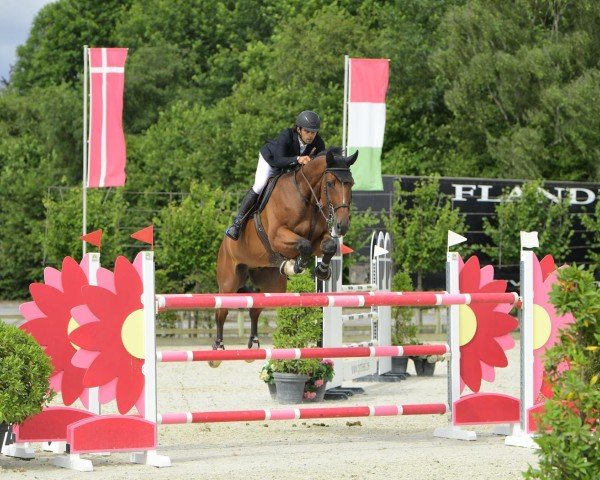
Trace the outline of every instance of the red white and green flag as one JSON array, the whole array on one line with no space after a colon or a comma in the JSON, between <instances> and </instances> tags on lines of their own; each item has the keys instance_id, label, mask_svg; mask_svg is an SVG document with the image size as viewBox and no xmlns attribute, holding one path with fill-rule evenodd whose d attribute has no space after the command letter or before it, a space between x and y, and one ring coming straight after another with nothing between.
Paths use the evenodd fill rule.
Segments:
<instances>
[{"instance_id":1,"label":"red white and green flag","mask_svg":"<svg viewBox=\"0 0 600 480\"><path fill-rule=\"evenodd\" d=\"M348 72L348 137L346 145L348 156L359 150L359 159L352 167L355 183L354 190L383 190L381 174L381 158L386 118L386 96L389 78L389 59L366 59L350 58Z\"/></svg>"}]
</instances>

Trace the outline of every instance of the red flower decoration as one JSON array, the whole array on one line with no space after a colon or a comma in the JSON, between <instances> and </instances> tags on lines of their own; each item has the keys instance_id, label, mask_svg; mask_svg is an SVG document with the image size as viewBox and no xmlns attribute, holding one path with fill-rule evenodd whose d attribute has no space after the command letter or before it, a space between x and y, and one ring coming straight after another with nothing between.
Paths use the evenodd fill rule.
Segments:
<instances>
[{"instance_id":1,"label":"red flower decoration","mask_svg":"<svg viewBox=\"0 0 600 480\"><path fill-rule=\"evenodd\" d=\"M96 353L88 367L83 382L86 387L100 386L116 380L115 396L119 412L124 415L135 405L140 413L143 413L144 376L142 372L144 361L144 344L143 313L141 299L143 288L141 277L133 264L123 257L118 257L115 264L114 274L105 270L98 276L99 286L88 286L81 289L88 311L98 320L81 326L70 334L70 339L87 351ZM80 310L78 314L85 316L85 310Z\"/></svg>"},{"instance_id":2,"label":"red flower decoration","mask_svg":"<svg viewBox=\"0 0 600 480\"><path fill-rule=\"evenodd\" d=\"M479 392L482 379L492 383L495 377L495 368L503 368L507 366L508 362L505 351L514 347L514 342L509 334L518 327L518 321L508 313L512 307L507 304L474 304L460 306L460 348L461 392L466 384L473 392ZM477 257L473 256L460 268L459 279L460 293L506 293L507 281L493 279L493 269L492 265L481 268Z\"/></svg>"},{"instance_id":3,"label":"red flower decoration","mask_svg":"<svg viewBox=\"0 0 600 480\"><path fill-rule=\"evenodd\" d=\"M79 397L87 406L87 396L84 391L83 378L86 370L75 366L70 362L78 347L69 340L69 332L78 326L71 313L71 309L84 303L81 289L90 284L86 275L87 256L79 265L72 257L67 257L63 260L62 271L51 268L44 269L44 277L45 283L35 283L30 285L30 292L34 301L21 304L20 310L26 320L19 328L31 334L44 349L46 354L50 357L54 370L50 380L51 388L62 393L62 400L65 405L70 405Z\"/></svg>"}]
</instances>

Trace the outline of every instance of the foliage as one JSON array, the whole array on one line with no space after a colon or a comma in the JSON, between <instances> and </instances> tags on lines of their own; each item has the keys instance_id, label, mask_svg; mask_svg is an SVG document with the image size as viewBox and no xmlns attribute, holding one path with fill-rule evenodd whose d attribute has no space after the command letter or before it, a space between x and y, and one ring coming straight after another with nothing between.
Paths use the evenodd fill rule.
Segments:
<instances>
[{"instance_id":1,"label":"foliage","mask_svg":"<svg viewBox=\"0 0 600 480\"><path fill-rule=\"evenodd\" d=\"M41 242L43 234L43 225L44 211L39 190L50 175L49 162L39 142L29 135L16 138L0 139L0 226L0 265L0 290L2 297L8 299L21 298L28 288L31 279L39 277L42 269L42 255Z\"/></svg>"},{"instance_id":2,"label":"foliage","mask_svg":"<svg viewBox=\"0 0 600 480\"><path fill-rule=\"evenodd\" d=\"M396 200L392 206L390 216L384 219L387 228L394 239L392 257L395 265L408 274L417 274L417 290L422 290L422 274L438 271L442 269L441 258L445 258L448 230L459 232L466 230L463 214L457 209L453 208L449 197L439 191L439 177L431 177L418 182L412 192L403 190L399 181L395 185L395 192Z\"/></svg>"},{"instance_id":3,"label":"foliage","mask_svg":"<svg viewBox=\"0 0 600 480\"><path fill-rule=\"evenodd\" d=\"M276 326L273 336L273 344L275 348L301 348L316 347L321 338L322 314L318 308L287 308L277 309L276 318ZM300 359L298 360L276 360L271 362L272 372L306 374L312 376L314 372L319 372L320 362L316 359ZM289 278L287 291L292 292L314 292L315 288L314 279L309 273L305 272L304 274L296 275Z\"/></svg>"},{"instance_id":4,"label":"foliage","mask_svg":"<svg viewBox=\"0 0 600 480\"><path fill-rule=\"evenodd\" d=\"M343 239L345 244L354 250L353 254L344 256L343 266L345 271L351 266L359 262L368 260L362 255L358 252L369 243L373 232L373 228L380 223L380 218L376 215L372 213L370 208L362 212L358 212L355 205L351 204L350 213L351 211L351 218L350 227Z\"/></svg>"},{"instance_id":5,"label":"foliage","mask_svg":"<svg viewBox=\"0 0 600 480\"><path fill-rule=\"evenodd\" d=\"M215 271L217 254L225 230L232 217L232 206L224 201L223 190L211 188L207 183L192 183L189 195L180 203L172 203L161 211L155 222L157 230L157 289L161 291L196 292L212 292L217 291Z\"/></svg>"},{"instance_id":6,"label":"foliage","mask_svg":"<svg viewBox=\"0 0 600 480\"><path fill-rule=\"evenodd\" d=\"M77 187L69 189L60 190L47 195L44 201L44 205L46 209L46 220L44 244L45 261L50 264L59 265L64 257L69 256L77 259L81 256L82 248L82 243L77 232L82 232L82 189ZM103 264L113 264L118 255L123 255L130 241L127 228L133 220L127 213L128 205L124 199L122 189L87 189L87 231L90 232L101 228L103 232L101 251Z\"/></svg>"},{"instance_id":7,"label":"foliage","mask_svg":"<svg viewBox=\"0 0 600 480\"><path fill-rule=\"evenodd\" d=\"M545 370L553 387L553 398L546 401L544 413L539 418L540 435L536 438L540 456L538 468L530 467L524 477L531 479L596 479L600 457L600 292L591 272L579 267L569 267L559 271L558 281L553 287L550 297L559 315L569 312L575 317L575 322L561 332L560 339L556 346L549 350L545 362Z\"/></svg>"},{"instance_id":8,"label":"foliage","mask_svg":"<svg viewBox=\"0 0 600 480\"><path fill-rule=\"evenodd\" d=\"M44 6L36 16L25 44L17 48L17 61L11 72L11 87L21 92L33 87L44 87L61 84L63 82L76 83L80 75L82 62L82 46L87 44L91 46L116 46L113 36L115 24L131 0L107 0L100 2L93 0L61 0Z\"/></svg>"},{"instance_id":9,"label":"foliage","mask_svg":"<svg viewBox=\"0 0 600 480\"><path fill-rule=\"evenodd\" d=\"M589 247L587 254L587 260L590 260L591 265L595 265L596 271L600 268L600 202L597 202L593 215L582 215L581 219L583 226L589 231L588 243Z\"/></svg>"},{"instance_id":10,"label":"foliage","mask_svg":"<svg viewBox=\"0 0 600 480\"><path fill-rule=\"evenodd\" d=\"M416 325L412 323L413 313L413 309L406 307L392 307L392 344L400 346L420 343L417 338L418 329ZM392 290L397 292L408 291L412 291L412 281L409 275L404 271L400 271L395 273L392 279Z\"/></svg>"},{"instance_id":11,"label":"foliage","mask_svg":"<svg viewBox=\"0 0 600 480\"><path fill-rule=\"evenodd\" d=\"M27 418L41 411L54 395L49 386L49 379L53 369L49 358L37 342L28 334L14 326L7 325L0 320L0 423L6 423L10 424L21 423Z\"/></svg>"},{"instance_id":12,"label":"foliage","mask_svg":"<svg viewBox=\"0 0 600 480\"><path fill-rule=\"evenodd\" d=\"M569 204L567 200L561 199L548 199L540 188L543 184L538 181L532 181L505 193L501 202L497 204L494 219L487 217L483 219L484 231L491 239L491 246L481 245L480 249L501 265L518 264L520 256L520 243L513 240L507 242L506 239L518 239L520 231L537 231L541 250L550 254L559 261L563 260L569 251L569 241L573 234L572 221L569 212Z\"/></svg>"},{"instance_id":13,"label":"foliage","mask_svg":"<svg viewBox=\"0 0 600 480\"><path fill-rule=\"evenodd\" d=\"M598 164L588 161L598 153L598 138L592 138L599 126L600 117L591 105L600 92L598 65L600 37L595 24L600 15L600 4L592 0L574 2L546 0L518 0L514 2L498 2L491 0L468 0L465 4L449 8L438 27L439 43L429 59L439 83L443 85L445 102L452 115L446 126L460 141L457 145L459 156L466 158L473 167L487 177L505 176L508 171L515 178L555 178L584 181L598 177Z\"/></svg>"},{"instance_id":14,"label":"foliage","mask_svg":"<svg viewBox=\"0 0 600 480\"><path fill-rule=\"evenodd\" d=\"M229 196L225 196L223 191L219 188L214 189L206 183L192 182L189 195L179 202L172 202L160 210L154 221L156 236L156 291L169 292L209 293L218 291L215 272L218 251L226 228L231 220L233 207ZM189 312L196 325L199 320L207 328L214 326L214 313L207 311ZM159 319L161 326L168 328L173 326L178 318L170 312L160 312Z\"/></svg>"}]
</instances>

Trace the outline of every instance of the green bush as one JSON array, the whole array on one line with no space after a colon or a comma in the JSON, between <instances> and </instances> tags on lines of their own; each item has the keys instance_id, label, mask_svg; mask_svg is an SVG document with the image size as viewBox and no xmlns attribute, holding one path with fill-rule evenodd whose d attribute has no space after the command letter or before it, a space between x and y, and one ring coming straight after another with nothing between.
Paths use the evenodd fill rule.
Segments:
<instances>
[{"instance_id":1,"label":"green bush","mask_svg":"<svg viewBox=\"0 0 600 480\"><path fill-rule=\"evenodd\" d=\"M276 319L276 328L273 334L273 343L275 348L301 348L316 347L321 338L322 328L322 313L320 309L314 308L282 308L277 310ZM271 362L273 372L306 374L311 375L320 369L320 363L318 359L301 359L299 360L278 360ZM315 292L315 284L312 276L307 271L306 273L290 277L287 288L288 292Z\"/></svg>"},{"instance_id":2,"label":"green bush","mask_svg":"<svg viewBox=\"0 0 600 480\"><path fill-rule=\"evenodd\" d=\"M418 344L417 336L418 330L416 325L412 323L413 313L414 309L407 307L392 307L392 345L401 345ZM412 291L412 281L409 274L403 271L400 271L393 275L392 284L392 290L397 292L400 291Z\"/></svg>"},{"instance_id":3,"label":"green bush","mask_svg":"<svg viewBox=\"0 0 600 480\"><path fill-rule=\"evenodd\" d=\"M14 326L7 325L0 321L0 423L14 424L23 422L27 418L41 411L43 406L50 401L54 394L49 388L49 378L53 369L49 357L45 354L40 346L30 335Z\"/></svg>"},{"instance_id":4,"label":"green bush","mask_svg":"<svg viewBox=\"0 0 600 480\"><path fill-rule=\"evenodd\" d=\"M524 476L529 479L557 480L562 479L577 480L596 479L600 469L600 292L594 281L592 273L580 267L569 267L560 271L557 283L553 287L550 297L559 315L569 312L576 318L575 322L561 332L559 343L547 352L545 368L553 388L553 397L546 402L545 411L538 419L540 433L536 440L540 448L539 452L540 460L537 468L530 467ZM568 370L561 371L566 362L569 366Z\"/></svg>"}]
</instances>

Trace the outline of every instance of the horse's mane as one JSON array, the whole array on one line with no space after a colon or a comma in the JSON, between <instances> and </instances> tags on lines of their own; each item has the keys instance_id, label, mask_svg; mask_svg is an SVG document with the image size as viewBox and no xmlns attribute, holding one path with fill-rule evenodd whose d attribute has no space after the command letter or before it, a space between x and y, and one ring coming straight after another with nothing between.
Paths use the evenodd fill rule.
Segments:
<instances>
[{"instance_id":1,"label":"horse's mane","mask_svg":"<svg viewBox=\"0 0 600 480\"><path fill-rule=\"evenodd\" d=\"M326 156L329 152L333 154L335 158L335 156L339 156L343 155L343 148L341 147L329 147L329 148L325 150L318 153L315 157Z\"/></svg>"}]
</instances>

